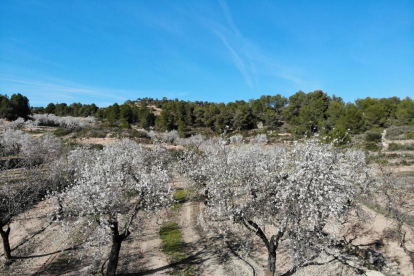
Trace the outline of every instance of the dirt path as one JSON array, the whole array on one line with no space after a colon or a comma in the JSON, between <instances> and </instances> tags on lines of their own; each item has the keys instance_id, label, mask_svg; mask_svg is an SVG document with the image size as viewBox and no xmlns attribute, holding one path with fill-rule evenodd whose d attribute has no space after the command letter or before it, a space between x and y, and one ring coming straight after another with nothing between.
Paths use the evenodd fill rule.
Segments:
<instances>
[{"instance_id":1,"label":"dirt path","mask_svg":"<svg viewBox=\"0 0 414 276\"><path fill-rule=\"evenodd\" d=\"M185 202L180 208L178 216L178 223L181 229L188 257L188 263L191 267L191 275L219 276L226 275L242 276L243 275L253 275L252 270L244 261L238 258L220 241L215 240L205 234L197 224L197 218L201 211L203 202Z\"/></svg>"},{"instance_id":2,"label":"dirt path","mask_svg":"<svg viewBox=\"0 0 414 276\"><path fill-rule=\"evenodd\" d=\"M182 204L174 218L178 224L182 233L183 241L187 258L183 260L184 266L189 272L189 275L212 276L221 276L225 275L234 276L244 276L253 275L253 270L247 263L236 256L222 241L208 235L202 228L198 222L198 218L203 210L204 203L197 201L187 201ZM183 189L188 188L188 183L177 175L173 185L177 189ZM256 271L263 270L255 268ZM256 275L262 275L256 272Z\"/></svg>"},{"instance_id":3,"label":"dirt path","mask_svg":"<svg viewBox=\"0 0 414 276\"><path fill-rule=\"evenodd\" d=\"M383 147L381 151L384 152L388 150L389 144L389 140L386 139L387 130L385 128L381 134L382 135L381 142Z\"/></svg>"},{"instance_id":4,"label":"dirt path","mask_svg":"<svg viewBox=\"0 0 414 276\"><path fill-rule=\"evenodd\" d=\"M120 254L120 261L118 273L122 275L168 275L171 270L167 257L162 253L161 248L162 242L159 235L159 232L161 225L155 218L149 222L145 224L143 231L139 233L134 233L126 240L122 246ZM163 216L167 216L165 212Z\"/></svg>"}]
</instances>

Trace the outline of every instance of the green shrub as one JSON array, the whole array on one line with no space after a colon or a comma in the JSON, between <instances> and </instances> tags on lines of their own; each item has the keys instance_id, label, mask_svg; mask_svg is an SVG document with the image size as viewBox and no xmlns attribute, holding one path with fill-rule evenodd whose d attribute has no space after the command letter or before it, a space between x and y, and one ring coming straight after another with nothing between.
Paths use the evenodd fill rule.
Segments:
<instances>
[{"instance_id":1,"label":"green shrub","mask_svg":"<svg viewBox=\"0 0 414 276\"><path fill-rule=\"evenodd\" d=\"M337 127L329 132L326 137L326 142L330 143L333 142L335 146L342 146L347 144L351 141L350 137L347 132L345 128L341 127Z\"/></svg>"},{"instance_id":2,"label":"green shrub","mask_svg":"<svg viewBox=\"0 0 414 276\"><path fill-rule=\"evenodd\" d=\"M68 135L69 134L73 132L73 129L67 128L59 128L53 132L54 135L59 137Z\"/></svg>"},{"instance_id":3,"label":"green shrub","mask_svg":"<svg viewBox=\"0 0 414 276\"><path fill-rule=\"evenodd\" d=\"M131 125L126 121L122 121L122 122L120 126L122 128L127 128L127 129L131 128Z\"/></svg>"},{"instance_id":4,"label":"green shrub","mask_svg":"<svg viewBox=\"0 0 414 276\"><path fill-rule=\"evenodd\" d=\"M269 137L277 139L278 137L279 139L279 132L277 131L273 131L269 136Z\"/></svg>"},{"instance_id":5,"label":"green shrub","mask_svg":"<svg viewBox=\"0 0 414 276\"><path fill-rule=\"evenodd\" d=\"M108 132L96 130L94 131L90 131L88 135L88 137L95 138L104 138L106 137Z\"/></svg>"},{"instance_id":6,"label":"green shrub","mask_svg":"<svg viewBox=\"0 0 414 276\"><path fill-rule=\"evenodd\" d=\"M176 190L174 194L174 199L179 202L180 202L180 203L185 201L186 200L186 196L187 196L186 190L182 189L178 189L180 190Z\"/></svg>"},{"instance_id":7,"label":"green shrub","mask_svg":"<svg viewBox=\"0 0 414 276\"><path fill-rule=\"evenodd\" d=\"M394 143L390 143L388 147L388 151L396 151L400 149L400 146L398 144Z\"/></svg>"},{"instance_id":8,"label":"green shrub","mask_svg":"<svg viewBox=\"0 0 414 276\"><path fill-rule=\"evenodd\" d=\"M373 151L379 151L381 148L382 147L377 144L379 143L371 142L365 142L364 147L366 150Z\"/></svg>"},{"instance_id":9,"label":"green shrub","mask_svg":"<svg viewBox=\"0 0 414 276\"><path fill-rule=\"evenodd\" d=\"M414 137L414 126L393 126L387 129L387 138L391 140L409 139L413 139Z\"/></svg>"},{"instance_id":10,"label":"green shrub","mask_svg":"<svg viewBox=\"0 0 414 276\"><path fill-rule=\"evenodd\" d=\"M129 136L132 138L149 138L148 134L146 132L140 131L132 131L131 135Z\"/></svg>"},{"instance_id":11,"label":"green shrub","mask_svg":"<svg viewBox=\"0 0 414 276\"><path fill-rule=\"evenodd\" d=\"M65 147L69 149L69 150L73 150L77 148L81 147L84 145L74 142L70 142L66 144Z\"/></svg>"},{"instance_id":12,"label":"green shrub","mask_svg":"<svg viewBox=\"0 0 414 276\"><path fill-rule=\"evenodd\" d=\"M104 147L102 144L88 144L88 146L92 149L102 150Z\"/></svg>"},{"instance_id":13,"label":"green shrub","mask_svg":"<svg viewBox=\"0 0 414 276\"><path fill-rule=\"evenodd\" d=\"M413 151L414 149L414 143L408 144L404 144L390 143L388 149L390 151L396 151L400 150L405 151Z\"/></svg>"},{"instance_id":14,"label":"green shrub","mask_svg":"<svg viewBox=\"0 0 414 276\"><path fill-rule=\"evenodd\" d=\"M380 134L382 133L374 132L368 132L367 134L366 132L365 141L368 142L381 142L382 135Z\"/></svg>"}]
</instances>

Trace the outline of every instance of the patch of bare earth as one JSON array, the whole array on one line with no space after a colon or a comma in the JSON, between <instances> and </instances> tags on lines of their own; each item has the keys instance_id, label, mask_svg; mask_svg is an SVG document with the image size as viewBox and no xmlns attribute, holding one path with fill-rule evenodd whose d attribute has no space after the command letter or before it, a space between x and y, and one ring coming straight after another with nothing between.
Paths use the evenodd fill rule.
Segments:
<instances>
[{"instance_id":1,"label":"patch of bare earth","mask_svg":"<svg viewBox=\"0 0 414 276\"><path fill-rule=\"evenodd\" d=\"M71 235L60 233L58 225L50 225L45 215L50 210L46 202L41 202L32 209L18 217L11 225L10 241L12 250L12 256L17 258L9 262L4 258L2 246L0 250L0 275L41 276L54 276L60 275L71 276L100 274L102 260L95 261L91 255L99 249L95 248L85 249L81 247L73 249L68 247L66 241L71 240ZM161 251L161 241L159 237L160 224L155 219L144 224L142 232L133 232L129 238L122 244L118 274L123 275L168 275L170 268L167 259ZM109 252L109 246L105 246L103 250Z\"/></svg>"},{"instance_id":2,"label":"patch of bare earth","mask_svg":"<svg viewBox=\"0 0 414 276\"><path fill-rule=\"evenodd\" d=\"M119 275L169 275L171 268L167 258L161 250L162 242L159 236L159 234L161 223L154 219L145 224L143 231L139 233L132 233L130 237L122 244L120 255L120 262L118 271ZM164 217L168 215L165 212Z\"/></svg>"},{"instance_id":3,"label":"patch of bare earth","mask_svg":"<svg viewBox=\"0 0 414 276\"><path fill-rule=\"evenodd\" d=\"M178 263L172 264L176 270L186 271L188 275L216 276L228 275L235 276L252 275L252 268L243 260L239 258L220 240L204 232L197 221L200 214L203 211L204 203L197 201L189 201L183 203L179 209L175 217L182 233L184 250L187 257ZM181 189L187 186L185 181L179 180L173 183L174 187Z\"/></svg>"},{"instance_id":4,"label":"patch of bare earth","mask_svg":"<svg viewBox=\"0 0 414 276\"><path fill-rule=\"evenodd\" d=\"M184 265L184 268L187 268L191 275L219 276L224 275L240 276L243 275L252 275L252 269L242 260L232 253L230 249L221 241L207 235L201 230L197 224L197 217L199 216L203 203L199 202L186 202L181 207L177 216L179 225L183 236L183 241L185 245L185 250L188 257L182 261Z\"/></svg>"},{"instance_id":5,"label":"patch of bare earth","mask_svg":"<svg viewBox=\"0 0 414 276\"><path fill-rule=\"evenodd\" d=\"M96 144L105 145L117 142L120 139L114 138L79 138L75 140L77 141L76 142L80 144Z\"/></svg>"},{"instance_id":6,"label":"patch of bare earth","mask_svg":"<svg viewBox=\"0 0 414 276\"><path fill-rule=\"evenodd\" d=\"M396 240L388 238L387 233L393 228L395 229L394 221L388 219L384 216L364 207L364 209L372 218L368 224L364 225L363 229L357 233L352 233L352 238L356 236L357 238L351 242L355 245L358 245L362 248L368 248L373 246L376 242L380 241L382 245L375 249L375 250L385 255L389 263L394 262L398 264L398 269L402 276L414 276L414 271L409 256L405 253L403 248L399 246L399 244ZM405 226L405 230L407 233L406 238L407 242L406 245L408 250L414 251L414 236L413 229ZM369 245L369 247L363 246L364 245Z\"/></svg>"},{"instance_id":7,"label":"patch of bare earth","mask_svg":"<svg viewBox=\"0 0 414 276\"><path fill-rule=\"evenodd\" d=\"M12 256L17 258L9 263L3 256L3 250L0 251L2 255L0 259L1 266L0 269L0 275L43 275L44 269L58 257L64 248L65 250L63 241L67 239L67 236L63 235L58 232L58 226L51 226L46 219L45 215L48 210L48 206L42 201L32 209L25 213L20 215L16 220L11 223L10 243L12 250Z\"/></svg>"}]
</instances>

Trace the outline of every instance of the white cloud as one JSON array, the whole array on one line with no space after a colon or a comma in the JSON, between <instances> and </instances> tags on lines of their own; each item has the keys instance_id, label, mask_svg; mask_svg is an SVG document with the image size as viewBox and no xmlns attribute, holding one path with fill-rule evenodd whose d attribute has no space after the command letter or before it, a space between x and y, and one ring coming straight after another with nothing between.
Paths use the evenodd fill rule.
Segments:
<instances>
[{"instance_id":1,"label":"white cloud","mask_svg":"<svg viewBox=\"0 0 414 276\"><path fill-rule=\"evenodd\" d=\"M253 86L251 78L246 68L245 64L241 58L237 53L231 46L225 36L218 32L215 32L216 34L221 40L225 46L230 52L234 63L236 67L240 72L243 76L245 81L251 89Z\"/></svg>"}]
</instances>

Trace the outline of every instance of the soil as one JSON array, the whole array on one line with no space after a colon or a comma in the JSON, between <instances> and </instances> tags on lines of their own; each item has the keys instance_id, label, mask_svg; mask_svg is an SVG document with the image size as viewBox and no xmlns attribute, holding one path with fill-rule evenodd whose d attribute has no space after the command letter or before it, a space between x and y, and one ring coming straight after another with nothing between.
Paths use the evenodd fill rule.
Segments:
<instances>
[{"instance_id":1,"label":"soil","mask_svg":"<svg viewBox=\"0 0 414 276\"><path fill-rule=\"evenodd\" d=\"M399 272L405 276L413 276L414 272L413 267L410 261L410 257L404 252L403 248L399 246L398 242L394 239L388 238L382 238L388 234L385 234L395 227L394 222L386 217L371 210L363 206L363 210L368 213L371 218L365 226L357 233L354 232L350 238L354 238L357 234L357 238L352 243L355 245L365 245L380 242L378 247L375 248L376 251L385 254L389 263L396 262L399 264ZM407 244L406 245L408 250L414 251L414 233L412 228L405 227ZM362 246L362 248L370 248L366 247Z\"/></svg>"}]
</instances>

